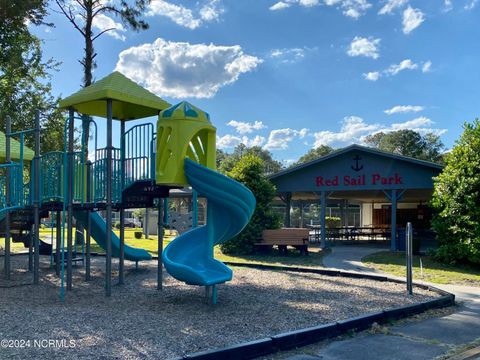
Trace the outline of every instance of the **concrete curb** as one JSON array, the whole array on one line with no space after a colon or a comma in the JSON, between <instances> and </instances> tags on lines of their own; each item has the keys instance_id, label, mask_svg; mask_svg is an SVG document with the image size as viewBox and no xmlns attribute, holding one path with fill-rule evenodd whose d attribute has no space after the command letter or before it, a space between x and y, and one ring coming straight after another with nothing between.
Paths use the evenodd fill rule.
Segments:
<instances>
[{"instance_id":1,"label":"concrete curb","mask_svg":"<svg viewBox=\"0 0 480 360\"><path fill-rule=\"evenodd\" d=\"M417 287L430 290L439 294L440 298L420 303L385 310L327 324L283 333L259 340L234 345L228 347L190 354L183 357L183 359L195 359L199 360L222 359L251 359L280 351L296 348L339 336L350 331L359 331L367 329L374 323L385 323L418 314L430 309L440 308L454 305L455 301L454 295L434 287L423 284L413 283ZM254 268L264 270L295 271L293 272L322 274L329 276L340 276L369 279L383 282L388 281L399 283L406 283L398 279L390 278L386 276L324 269L313 269L297 267L276 266L256 264L246 264L226 262L227 265L233 266Z\"/></svg>"}]
</instances>

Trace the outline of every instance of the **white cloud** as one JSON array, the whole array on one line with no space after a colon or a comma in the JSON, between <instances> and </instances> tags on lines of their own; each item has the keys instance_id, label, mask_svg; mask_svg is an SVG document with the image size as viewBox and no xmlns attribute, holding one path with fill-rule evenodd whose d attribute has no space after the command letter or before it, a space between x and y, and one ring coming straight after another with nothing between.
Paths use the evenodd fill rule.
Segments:
<instances>
[{"instance_id":1,"label":"white cloud","mask_svg":"<svg viewBox=\"0 0 480 360\"><path fill-rule=\"evenodd\" d=\"M432 128L434 122L430 119L425 117L421 117L401 123L395 123L390 125L372 124L368 123L362 118L355 116L348 116L350 117L345 117L341 123L341 128L339 132L331 131L322 131L314 133L315 142L313 147L317 147L323 145L344 146L355 143L362 144L367 136L380 132L388 132L400 130L409 129L416 131L423 135L430 132L438 135L442 135L447 131L446 129Z\"/></svg>"},{"instance_id":2,"label":"white cloud","mask_svg":"<svg viewBox=\"0 0 480 360\"><path fill-rule=\"evenodd\" d=\"M257 135L256 135L254 139L249 140L246 145L250 147L255 146L262 146L265 142L265 137Z\"/></svg>"},{"instance_id":3,"label":"white cloud","mask_svg":"<svg viewBox=\"0 0 480 360\"><path fill-rule=\"evenodd\" d=\"M383 130L384 132L402 130L410 129L419 133L422 135L424 135L428 133L432 133L439 136L447 132L447 129L434 128L430 127L435 124L432 120L426 117L422 116L402 123L396 123L392 124L390 128Z\"/></svg>"},{"instance_id":4,"label":"white cloud","mask_svg":"<svg viewBox=\"0 0 480 360\"><path fill-rule=\"evenodd\" d=\"M268 140L264 148L268 150L284 150L288 148L290 142L296 139L301 139L305 137L308 133L308 129L304 128L298 131L290 128L286 128L284 129L280 129L272 130L269 135Z\"/></svg>"},{"instance_id":5,"label":"white cloud","mask_svg":"<svg viewBox=\"0 0 480 360\"><path fill-rule=\"evenodd\" d=\"M163 0L154 0L149 5L146 14L148 16L163 16L168 18L176 24L193 30L199 27L204 23L218 20L220 16L225 10L219 5L219 0L204 0L201 7L196 11L181 5L177 5Z\"/></svg>"},{"instance_id":6,"label":"white cloud","mask_svg":"<svg viewBox=\"0 0 480 360\"><path fill-rule=\"evenodd\" d=\"M93 19L92 26L101 32L107 30L109 30L105 34L122 41L125 41L126 38L124 34L126 30L121 23L116 22L111 18L101 13L96 15Z\"/></svg>"},{"instance_id":7,"label":"white cloud","mask_svg":"<svg viewBox=\"0 0 480 360\"><path fill-rule=\"evenodd\" d=\"M356 19L365 14L368 9L372 6L367 0L322 0L324 1L316 0L284 0L274 3L269 9L273 11L283 10L292 6L293 5L297 5L302 6L308 8L320 5L322 4L328 6L337 6L340 10L341 8L343 15Z\"/></svg>"},{"instance_id":8,"label":"white cloud","mask_svg":"<svg viewBox=\"0 0 480 360\"><path fill-rule=\"evenodd\" d=\"M341 6L343 10L343 14L349 17L356 19L365 14L366 12L372 5L365 0L343 0ZM326 0L325 3L328 5Z\"/></svg>"},{"instance_id":9,"label":"white cloud","mask_svg":"<svg viewBox=\"0 0 480 360\"><path fill-rule=\"evenodd\" d=\"M302 6L307 7L311 7L316 6L321 2L318 0L298 0L298 3Z\"/></svg>"},{"instance_id":10,"label":"white cloud","mask_svg":"<svg viewBox=\"0 0 480 360\"><path fill-rule=\"evenodd\" d=\"M115 69L133 80L143 85L152 92L162 96L170 96L176 98L194 97L199 98L211 98L224 86L236 82L241 74L253 71L263 60L253 56L245 54L239 45L229 46L220 46L212 44L191 44L187 42L173 42L159 38L152 43L149 43L127 49L121 52Z\"/></svg>"},{"instance_id":11,"label":"white cloud","mask_svg":"<svg viewBox=\"0 0 480 360\"><path fill-rule=\"evenodd\" d=\"M222 137L217 136L217 147L220 149L227 149L234 148L238 145L242 143L248 147L257 146L262 146L265 142L265 137L257 135L252 140L246 136L241 137L229 134Z\"/></svg>"},{"instance_id":12,"label":"white cloud","mask_svg":"<svg viewBox=\"0 0 480 360\"><path fill-rule=\"evenodd\" d=\"M413 62L413 61L409 59L405 59L398 64L389 65L391 66L385 70L385 74L386 73L393 76L398 74L400 72L406 70L413 70L418 68L418 65Z\"/></svg>"},{"instance_id":13,"label":"white cloud","mask_svg":"<svg viewBox=\"0 0 480 360\"><path fill-rule=\"evenodd\" d=\"M431 67L432 63L431 61L427 61L423 63L422 68L422 72L425 73L429 72L431 71Z\"/></svg>"},{"instance_id":14,"label":"white cloud","mask_svg":"<svg viewBox=\"0 0 480 360\"><path fill-rule=\"evenodd\" d=\"M378 39L370 38L365 38L357 36L352 40L349 48L347 52L348 55L353 57L358 56L371 57L369 58L377 59L379 56L379 45L381 40L377 38Z\"/></svg>"},{"instance_id":15,"label":"white cloud","mask_svg":"<svg viewBox=\"0 0 480 360\"><path fill-rule=\"evenodd\" d=\"M408 8L404 10L403 14L403 18L402 22L403 26L403 33L408 34L418 27L424 22L425 18L423 12L419 9L415 9L409 6Z\"/></svg>"},{"instance_id":16,"label":"white cloud","mask_svg":"<svg viewBox=\"0 0 480 360\"><path fill-rule=\"evenodd\" d=\"M364 78L370 81L377 81L380 77L381 76L380 72L376 71L372 72L365 73L363 74Z\"/></svg>"},{"instance_id":17,"label":"white cloud","mask_svg":"<svg viewBox=\"0 0 480 360\"><path fill-rule=\"evenodd\" d=\"M276 49L272 50L270 56L275 59L278 59L280 62L285 63L294 63L299 61L305 57L305 50L301 48L292 48L290 49Z\"/></svg>"},{"instance_id":18,"label":"white cloud","mask_svg":"<svg viewBox=\"0 0 480 360\"><path fill-rule=\"evenodd\" d=\"M380 9L379 14L382 15L387 14L391 14L397 9L402 7L408 3L408 0L388 0L384 6Z\"/></svg>"},{"instance_id":19,"label":"white cloud","mask_svg":"<svg viewBox=\"0 0 480 360\"><path fill-rule=\"evenodd\" d=\"M308 53L319 49L316 47L308 48L310 47L304 47L302 48L290 48L274 49L270 51L269 57L274 60L282 64L293 64L298 62L304 59Z\"/></svg>"},{"instance_id":20,"label":"white cloud","mask_svg":"<svg viewBox=\"0 0 480 360\"><path fill-rule=\"evenodd\" d=\"M429 126L433 125L433 121L430 119L426 117L422 116L402 123L395 123L391 125L391 130L396 131L396 130L415 129L424 128L425 126Z\"/></svg>"},{"instance_id":21,"label":"white cloud","mask_svg":"<svg viewBox=\"0 0 480 360\"><path fill-rule=\"evenodd\" d=\"M280 10L285 9L290 7L292 5L289 3L285 3L287 2L280 1L271 6L269 9L272 11Z\"/></svg>"},{"instance_id":22,"label":"white cloud","mask_svg":"<svg viewBox=\"0 0 480 360\"><path fill-rule=\"evenodd\" d=\"M221 14L223 14L224 10L219 4L219 0L210 0L205 4L201 7L199 12L201 20L204 22L218 21L220 17Z\"/></svg>"},{"instance_id":23,"label":"white cloud","mask_svg":"<svg viewBox=\"0 0 480 360\"><path fill-rule=\"evenodd\" d=\"M432 62L430 60L423 63L420 68L419 64L415 63L410 59L406 59L397 64L392 64L386 69L382 71L376 71L365 73L364 72L363 77L367 80L373 81L377 81L380 77L385 76L394 76L402 71L407 70L414 70L421 69L422 73L426 73L431 71Z\"/></svg>"},{"instance_id":24,"label":"white cloud","mask_svg":"<svg viewBox=\"0 0 480 360\"><path fill-rule=\"evenodd\" d=\"M221 149L233 148L242 142L242 140L240 137L228 134L226 136L220 137L217 136L217 146L220 150Z\"/></svg>"},{"instance_id":25,"label":"white cloud","mask_svg":"<svg viewBox=\"0 0 480 360\"><path fill-rule=\"evenodd\" d=\"M314 133L315 142L314 145L315 148L322 145L341 144L348 144L360 142L361 137L378 130L379 126L375 124L367 124L362 118L355 116L350 116L343 119L341 128L339 132L326 131L322 131Z\"/></svg>"},{"instance_id":26,"label":"white cloud","mask_svg":"<svg viewBox=\"0 0 480 360\"><path fill-rule=\"evenodd\" d=\"M422 106L402 105L398 105L384 111L385 114L390 115L400 113L402 113L419 112L424 110L424 107Z\"/></svg>"},{"instance_id":27,"label":"white cloud","mask_svg":"<svg viewBox=\"0 0 480 360\"><path fill-rule=\"evenodd\" d=\"M444 6L443 10L444 12L448 12L452 10L453 9L453 5L452 0L444 0Z\"/></svg>"},{"instance_id":28,"label":"white cloud","mask_svg":"<svg viewBox=\"0 0 480 360\"><path fill-rule=\"evenodd\" d=\"M464 9L468 11L473 10L476 6L478 4L479 0L469 0L467 4L464 7Z\"/></svg>"},{"instance_id":29,"label":"white cloud","mask_svg":"<svg viewBox=\"0 0 480 360\"><path fill-rule=\"evenodd\" d=\"M266 128L262 121L256 121L253 123L243 122L232 120L231 121L227 123L227 125L235 128L236 132L243 135L244 134L251 133L255 130L260 130Z\"/></svg>"}]
</instances>

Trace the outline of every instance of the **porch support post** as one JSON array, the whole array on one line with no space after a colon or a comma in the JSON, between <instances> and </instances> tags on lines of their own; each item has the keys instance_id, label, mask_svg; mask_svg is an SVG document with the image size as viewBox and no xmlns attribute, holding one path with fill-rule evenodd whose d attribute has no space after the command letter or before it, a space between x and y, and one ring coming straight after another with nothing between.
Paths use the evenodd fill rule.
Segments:
<instances>
[{"instance_id":1,"label":"porch support post","mask_svg":"<svg viewBox=\"0 0 480 360\"><path fill-rule=\"evenodd\" d=\"M320 217L321 227L321 246L322 248L326 248L326 201L326 193L324 190L320 192L321 204L321 213Z\"/></svg>"},{"instance_id":2,"label":"porch support post","mask_svg":"<svg viewBox=\"0 0 480 360\"><path fill-rule=\"evenodd\" d=\"M389 193L388 191L384 191L384 193L391 202L391 251L397 251L397 235L396 231L397 223L397 203L402 197L406 190L400 190L394 189Z\"/></svg>"},{"instance_id":3,"label":"porch support post","mask_svg":"<svg viewBox=\"0 0 480 360\"><path fill-rule=\"evenodd\" d=\"M391 212L392 210L391 217L391 250L394 251L397 249L396 223L397 203L397 190L392 190L391 197Z\"/></svg>"},{"instance_id":4,"label":"porch support post","mask_svg":"<svg viewBox=\"0 0 480 360\"><path fill-rule=\"evenodd\" d=\"M291 226L290 211L291 213L291 204L292 194L291 192L288 192L281 194L280 197L285 204L286 206L286 208L284 220L284 227L286 228L290 228Z\"/></svg>"},{"instance_id":5,"label":"porch support post","mask_svg":"<svg viewBox=\"0 0 480 360\"><path fill-rule=\"evenodd\" d=\"M299 201L300 213L300 222L299 227L302 228L304 227L304 201L302 200Z\"/></svg>"}]
</instances>

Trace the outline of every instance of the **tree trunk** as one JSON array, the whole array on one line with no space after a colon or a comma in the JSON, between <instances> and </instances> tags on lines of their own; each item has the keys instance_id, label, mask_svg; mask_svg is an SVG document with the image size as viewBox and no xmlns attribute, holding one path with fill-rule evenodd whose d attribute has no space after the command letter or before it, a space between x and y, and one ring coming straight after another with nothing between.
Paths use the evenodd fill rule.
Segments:
<instances>
[{"instance_id":1,"label":"tree trunk","mask_svg":"<svg viewBox=\"0 0 480 360\"><path fill-rule=\"evenodd\" d=\"M92 37L92 33L93 11L91 3L87 5L86 12L85 35L85 56L83 61L84 71L84 81L83 86L86 87L92 84L92 72L94 65L94 51Z\"/></svg>"}]
</instances>

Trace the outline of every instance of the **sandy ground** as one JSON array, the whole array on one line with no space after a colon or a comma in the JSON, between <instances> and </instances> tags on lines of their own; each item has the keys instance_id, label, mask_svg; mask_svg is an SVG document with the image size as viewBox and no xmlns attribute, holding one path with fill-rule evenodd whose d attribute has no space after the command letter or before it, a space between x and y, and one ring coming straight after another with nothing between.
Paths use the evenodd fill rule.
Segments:
<instances>
[{"instance_id":1,"label":"sandy ground","mask_svg":"<svg viewBox=\"0 0 480 360\"><path fill-rule=\"evenodd\" d=\"M167 275L164 280L164 291L156 291L156 262L143 263L137 271L132 263L127 263L126 284L122 286L114 285L111 299L104 296L103 280L104 258L94 258L92 266L93 280L87 283L83 281L84 273L80 265L74 268L74 289L67 293L65 304L59 302L59 280L49 268L48 257L42 258L41 271L41 285L32 286L32 274L26 272L27 256L14 256L12 260L12 281L6 281L3 276L3 258L0 258L0 317L0 340L11 340L0 348L0 358L37 359L41 358L76 359L80 358L153 359L170 359L194 352L226 346L274 335L282 332L326 323L384 309L431 299L439 295L417 288L414 297L408 297L402 284L289 272L267 271L234 267L234 280L218 287L218 304L212 307L204 302L204 288L184 285ZM117 282L114 272L113 284Z\"/></svg>"}]
</instances>

